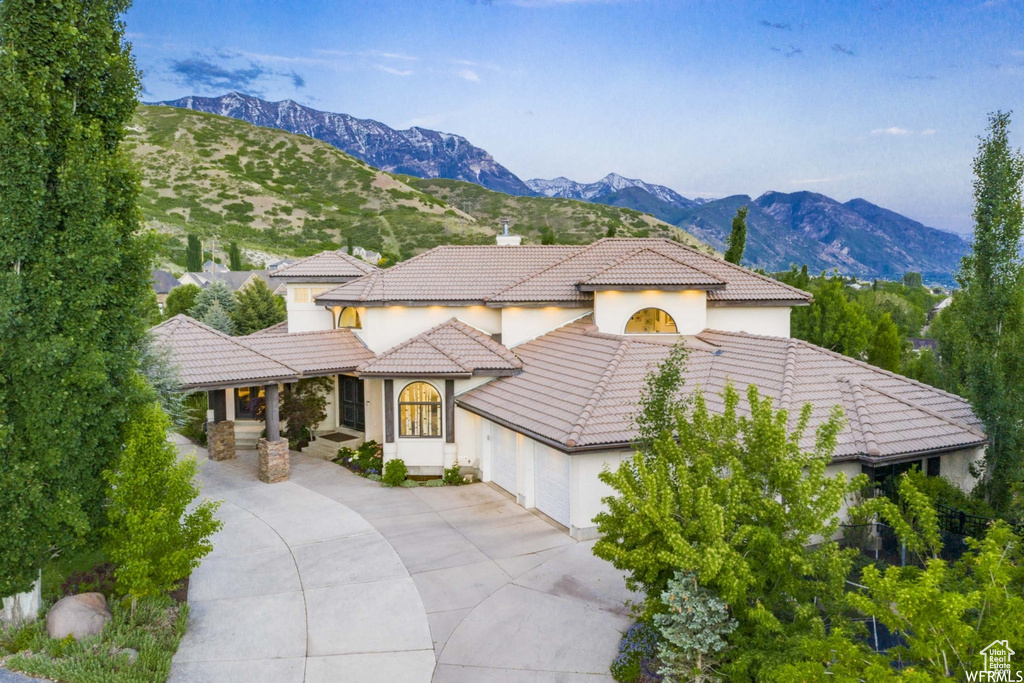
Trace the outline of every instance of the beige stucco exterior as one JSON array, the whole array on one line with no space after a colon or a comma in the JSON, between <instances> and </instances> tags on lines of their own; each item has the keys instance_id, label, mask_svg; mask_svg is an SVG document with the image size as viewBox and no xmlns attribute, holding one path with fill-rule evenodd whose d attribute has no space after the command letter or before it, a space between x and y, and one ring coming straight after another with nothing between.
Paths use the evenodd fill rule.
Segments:
<instances>
[{"instance_id":1,"label":"beige stucco exterior","mask_svg":"<svg viewBox=\"0 0 1024 683\"><path fill-rule=\"evenodd\" d=\"M675 321L678 333L682 335L694 335L707 328L706 292L700 291L663 291L649 290L640 292L622 291L605 291L595 292L594 311L594 320L599 330L611 334L624 334L626 325L632 315L643 309L656 308L666 311Z\"/></svg>"},{"instance_id":2,"label":"beige stucco exterior","mask_svg":"<svg viewBox=\"0 0 1024 683\"><path fill-rule=\"evenodd\" d=\"M787 306L709 306L707 310L707 325L708 329L737 332L745 332L751 334L784 337L790 336L790 317L791 309Z\"/></svg>"}]
</instances>

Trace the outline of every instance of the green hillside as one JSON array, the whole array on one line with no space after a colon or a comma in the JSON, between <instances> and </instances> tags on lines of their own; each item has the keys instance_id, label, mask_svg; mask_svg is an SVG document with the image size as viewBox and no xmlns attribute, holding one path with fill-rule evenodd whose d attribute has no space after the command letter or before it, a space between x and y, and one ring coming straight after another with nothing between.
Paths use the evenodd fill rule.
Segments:
<instances>
[{"instance_id":1,"label":"green hillside","mask_svg":"<svg viewBox=\"0 0 1024 683\"><path fill-rule=\"evenodd\" d=\"M191 232L206 239L235 240L247 248L274 254L301 256L344 245L350 236L355 244L405 258L440 244L492 244L499 217L509 217L526 242L540 242L542 230L552 229L558 242L589 242L606 235L612 225L618 235L674 235L695 244L696 240L674 227L633 210L559 199L512 197L461 181L429 180L386 174L322 141L219 116L169 107L139 106L127 145L140 164L143 181L141 209L145 222L163 235L162 260L183 266L185 234Z\"/></svg>"}]
</instances>

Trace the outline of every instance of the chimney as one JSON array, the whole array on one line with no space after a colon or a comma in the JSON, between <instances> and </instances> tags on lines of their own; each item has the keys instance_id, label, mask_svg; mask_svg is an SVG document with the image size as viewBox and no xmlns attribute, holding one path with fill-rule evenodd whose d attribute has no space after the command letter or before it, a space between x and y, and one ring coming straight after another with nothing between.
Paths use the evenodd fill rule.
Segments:
<instances>
[{"instance_id":1,"label":"chimney","mask_svg":"<svg viewBox=\"0 0 1024 683\"><path fill-rule=\"evenodd\" d=\"M510 227L511 221L507 218L500 218L501 231L497 236L497 245L502 246L517 246L521 244L521 236L510 234Z\"/></svg>"}]
</instances>

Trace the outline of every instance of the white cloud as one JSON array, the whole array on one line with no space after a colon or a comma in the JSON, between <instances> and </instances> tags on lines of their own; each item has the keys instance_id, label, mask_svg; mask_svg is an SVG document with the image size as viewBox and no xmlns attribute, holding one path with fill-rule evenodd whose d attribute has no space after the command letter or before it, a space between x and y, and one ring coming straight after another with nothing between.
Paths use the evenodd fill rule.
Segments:
<instances>
[{"instance_id":1,"label":"white cloud","mask_svg":"<svg viewBox=\"0 0 1024 683\"><path fill-rule=\"evenodd\" d=\"M406 70L398 69L385 65L378 65L378 69L382 71L393 75L400 76L404 77L412 75L414 72L411 70Z\"/></svg>"},{"instance_id":2,"label":"white cloud","mask_svg":"<svg viewBox=\"0 0 1024 683\"><path fill-rule=\"evenodd\" d=\"M938 130L934 129L932 129L928 128L930 129L925 129L921 131L921 135L927 136L936 134Z\"/></svg>"},{"instance_id":3,"label":"white cloud","mask_svg":"<svg viewBox=\"0 0 1024 683\"><path fill-rule=\"evenodd\" d=\"M464 69L459 72L459 76L465 80L472 82L479 82L480 78L478 74L474 71L469 69Z\"/></svg>"},{"instance_id":4,"label":"white cloud","mask_svg":"<svg viewBox=\"0 0 1024 683\"><path fill-rule=\"evenodd\" d=\"M900 136L907 135L912 132L907 129L893 126L886 128L878 128L871 131L871 135L895 135Z\"/></svg>"}]
</instances>

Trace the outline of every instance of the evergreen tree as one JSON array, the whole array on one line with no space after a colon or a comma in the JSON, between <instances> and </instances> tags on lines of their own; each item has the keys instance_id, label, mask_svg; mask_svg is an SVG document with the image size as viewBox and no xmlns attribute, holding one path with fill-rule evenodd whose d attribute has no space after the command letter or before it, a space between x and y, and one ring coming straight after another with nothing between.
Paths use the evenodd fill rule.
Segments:
<instances>
[{"instance_id":1,"label":"evergreen tree","mask_svg":"<svg viewBox=\"0 0 1024 683\"><path fill-rule=\"evenodd\" d=\"M202 291L197 285L191 284L176 287L170 291L165 302L165 317L169 318L182 313L188 314L190 310L195 306L197 296Z\"/></svg>"},{"instance_id":2,"label":"evergreen tree","mask_svg":"<svg viewBox=\"0 0 1024 683\"><path fill-rule=\"evenodd\" d=\"M223 280L213 280L196 295L195 303L189 311L189 315L196 320L204 321L214 303L218 305L226 315L230 316L236 305L234 294L230 287Z\"/></svg>"},{"instance_id":3,"label":"evergreen tree","mask_svg":"<svg viewBox=\"0 0 1024 683\"><path fill-rule=\"evenodd\" d=\"M1019 486L1023 476L1024 423L1020 419L1024 411L1024 272L1019 245L1024 227L1021 184L1024 177L1024 156L1011 148L1009 141L1010 115L1002 112L990 116L988 134L982 140L974 164L974 235L972 249L963 259L956 277L961 289L954 295L953 304L943 313L942 338L943 360L950 363L953 377L983 423L990 442L986 450L986 476L984 482L990 503L1004 515L1011 510L1014 488Z\"/></svg>"},{"instance_id":4,"label":"evergreen tree","mask_svg":"<svg viewBox=\"0 0 1024 683\"><path fill-rule=\"evenodd\" d=\"M203 256L200 238L192 233L187 236L186 257L186 272L202 272Z\"/></svg>"},{"instance_id":5,"label":"evergreen tree","mask_svg":"<svg viewBox=\"0 0 1024 683\"><path fill-rule=\"evenodd\" d=\"M746 221L749 210L749 206L744 206L739 208L732 221L731 233L727 239L727 247L724 258L728 262L739 265L741 263L745 247L747 231L747 226Z\"/></svg>"},{"instance_id":6,"label":"evergreen tree","mask_svg":"<svg viewBox=\"0 0 1024 683\"><path fill-rule=\"evenodd\" d=\"M824 274L813 283L814 299L810 306L795 309L792 314L792 332L793 336L851 357L862 358L867 347L872 329L871 324L861 306L847 298L842 278L837 276L829 278Z\"/></svg>"},{"instance_id":7,"label":"evergreen tree","mask_svg":"<svg viewBox=\"0 0 1024 683\"><path fill-rule=\"evenodd\" d=\"M237 304L231 316L236 334L247 335L274 325L286 319L287 315L285 304L281 297L274 295L262 279L255 279L251 284L238 291L235 296Z\"/></svg>"},{"instance_id":8,"label":"evergreen tree","mask_svg":"<svg viewBox=\"0 0 1024 683\"><path fill-rule=\"evenodd\" d=\"M879 319L876 325L867 350L867 358L868 362L880 368L894 372L900 372L902 344L898 330L889 313L885 313Z\"/></svg>"},{"instance_id":9,"label":"evergreen tree","mask_svg":"<svg viewBox=\"0 0 1024 683\"><path fill-rule=\"evenodd\" d=\"M240 271L244 269L240 250L236 242L231 242L229 245L229 269L232 271Z\"/></svg>"},{"instance_id":10,"label":"evergreen tree","mask_svg":"<svg viewBox=\"0 0 1024 683\"><path fill-rule=\"evenodd\" d=\"M131 380L138 365L136 347L146 332L142 312L150 285L151 250L142 235L137 202L140 181L122 143L137 103L139 79L119 18L129 6L124 0L46 2L3 0L0 4L0 250L0 510L0 596L28 589L46 558L73 548L102 524L103 471L121 448L123 431L140 398Z\"/></svg>"},{"instance_id":11,"label":"evergreen tree","mask_svg":"<svg viewBox=\"0 0 1024 683\"><path fill-rule=\"evenodd\" d=\"M347 255L352 256L353 252L354 245L353 238L350 234L347 238L347 242L346 251Z\"/></svg>"},{"instance_id":12,"label":"evergreen tree","mask_svg":"<svg viewBox=\"0 0 1024 683\"><path fill-rule=\"evenodd\" d=\"M230 314L222 307L220 301L215 299L211 303L205 310L204 315L199 320L210 327L223 333L229 335L235 335L235 326Z\"/></svg>"},{"instance_id":13,"label":"evergreen tree","mask_svg":"<svg viewBox=\"0 0 1024 683\"><path fill-rule=\"evenodd\" d=\"M923 286L922 274L918 272L907 272L903 277L902 282L904 286L912 288L921 287ZM877 285L877 280L874 281Z\"/></svg>"}]
</instances>

